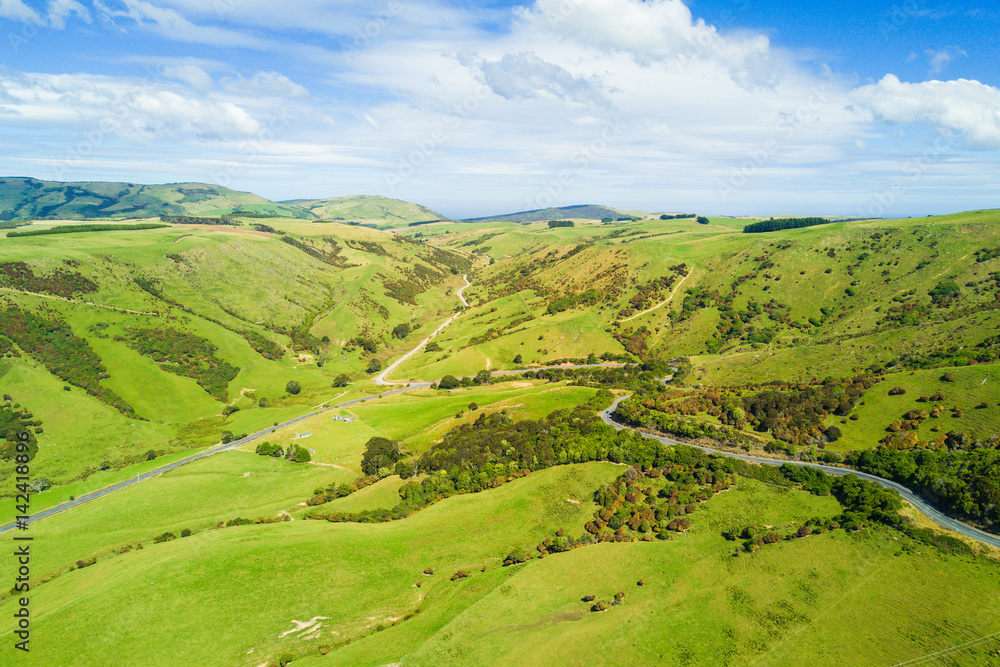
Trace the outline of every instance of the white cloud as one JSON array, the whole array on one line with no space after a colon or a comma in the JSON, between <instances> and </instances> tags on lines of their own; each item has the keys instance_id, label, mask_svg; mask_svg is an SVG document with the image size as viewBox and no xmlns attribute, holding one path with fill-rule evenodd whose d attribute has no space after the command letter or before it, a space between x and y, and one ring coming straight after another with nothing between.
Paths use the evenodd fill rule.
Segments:
<instances>
[{"instance_id":1,"label":"white cloud","mask_svg":"<svg viewBox=\"0 0 1000 667\"><path fill-rule=\"evenodd\" d=\"M309 97L309 91L304 87L295 83L285 76L276 72L266 72L262 71L256 73L253 77L248 79L242 77L221 79L220 84L225 91L235 94L246 96L264 96L305 99Z\"/></svg>"},{"instance_id":2,"label":"white cloud","mask_svg":"<svg viewBox=\"0 0 1000 667\"><path fill-rule=\"evenodd\" d=\"M89 11L80 3L75 0L50 0L48 8L48 19L49 23L53 28L60 29L64 29L66 18L71 15L75 15L87 23L91 23L92 19Z\"/></svg>"},{"instance_id":3,"label":"white cloud","mask_svg":"<svg viewBox=\"0 0 1000 667\"><path fill-rule=\"evenodd\" d=\"M978 148L1000 148L1000 90L973 80L960 79L951 81L932 80L920 83L904 83L890 73L877 83L858 88L851 92L851 100L856 104L871 111L877 118L894 123L911 123L928 122L944 129L957 131L965 136L970 146Z\"/></svg>"},{"instance_id":4,"label":"white cloud","mask_svg":"<svg viewBox=\"0 0 1000 667\"><path fill-rule=\"evenodd\" d=\"M35 10L24 4L23 0L0 0L0 18L9 18L28 23L32 23L38 25L43 25L44 21Z\"/></svg>"},{"instance_id":5,"label":"white cloud","mask_svg":"<svg viewBox=\"0 0 1000 667\"><path fill-rule=\"evenodd\" d=\"M459 58L460 62L477 70L480 78L494 93L507 100L515 100L548 97L569 102L586 103L608 106L609 102L605 94L604 86L596 76L586 77L573 75L565 69L542 59L532 52L522 52L514 54L506 54L496 62L466 55Z\"/></svg>"},{"instance_id":6,"label":"white cloud","mask_svg":"<svg viewBox=\"0 0 1000 667\"><path fill-rule=\"evenodd\" d=\"M960 57L968 56L963 49L956 47L948 47L941 50L926 50L924 54L928 56L930 67L930 75L935 76L941 73L951 62Z\"/></svg>"},{"instance_id":7,"label":"white cloud","mask_svg":"<svg viewBox=\"0 0 1000 667\"><path fill-rule=\"evenodd\" d=\"M255 37L231 30L194 24L174 10L157 6L143 0L117 0L117 6L111 6L99 0L94 0L94 8L107 20L117 26L115 19L124 19L133 23L138 27L149 30L178 41L209 44L217 46L230 46L267 49L275 49L277 45L274 41Z\"/></svg>"},{"instance_id":8,"label":"white cloud","mask_svg":"<svg viewBox=\"0 0 1000 667\"><path fill-rule=\"evenodd\" d=\"M261 125L248 110L230 101L222 99L196 99L159 84L142 83L134 80L92 75L54 75L35 73L16 74L0 73L0 87L6 90L7 106L18 115L24 127L52 127L115 136L130 143L147 144L159 139L197 139L254 135L260 131Z\"/></svg>"},{"instance_id":9,"label":"white cloud","mask_svg":"<svg viewBox=\"0 0 1000 667\"><path fill-rule=\"evenodd\" d=\"M727 38L720 35L715 28L700 19L694 20L688 7L680 0L537 0L533 8L519 11L521 29L541 34L549 34L600 50L625 53L644 64L657 61L687 62L704 61L717 63L740 85L749 89L773 87L781 78L781 70L773 60L768 38L761 34L742 39Z\"/></svg>"},{"instance_id":10,"label":"white cloud","mask_svg":"<svg viewBox=\"0 0 1000 667\"><path fill-rule=\"evenodd\" d=\"M162 69L164 76L185 82L198 92L204 93L212 89L215 84L211 76L200 67L192 64L184 64L186 65L168 66L164 66Z\"/></svg>"}]
</instances>

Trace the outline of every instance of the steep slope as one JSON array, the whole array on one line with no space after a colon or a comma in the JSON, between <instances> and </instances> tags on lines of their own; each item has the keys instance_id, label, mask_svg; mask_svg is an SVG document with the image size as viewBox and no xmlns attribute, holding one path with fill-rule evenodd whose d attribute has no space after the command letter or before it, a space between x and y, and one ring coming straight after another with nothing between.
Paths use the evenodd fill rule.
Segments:
<instances>
[{"instance_id":1,"label":"steep slope","mask_svg":"<svg viewBox=\"0 0 1000 667\"><path fill-rule=\"evenodd\" d=\"M447 317L469 261L458 253L412 242L380 231L333 223L321 224L268 219L260 223L275 233L260 232L246 227L178 225L152 230L79 233L6 239L0 247L0 368L5 394L40 420L35 473L56 482L67 481L103 465L125 467L149 451L163 453L217 441L224 430L239 433L261 428L324 398L339 375L358 380L368 378L370 364L385 362L419 334L409 332ZM5 478L13 471L11 462L0 465L0 476ZM292 380L301 387L297 393L285 389Z\"/></svg>"}]
</instances>

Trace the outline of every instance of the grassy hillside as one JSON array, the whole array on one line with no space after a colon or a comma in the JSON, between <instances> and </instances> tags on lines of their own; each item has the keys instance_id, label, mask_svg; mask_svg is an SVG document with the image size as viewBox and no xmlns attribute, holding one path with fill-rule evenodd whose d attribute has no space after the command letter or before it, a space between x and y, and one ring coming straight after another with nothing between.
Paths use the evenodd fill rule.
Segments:
<instances>
[{"instance_id":1,"label":"grassy hillside","mask_svg":"<svg viewBox=\"0 0 1000 667\"><path fill-rule=\"evenodd\" d=\"M607 218L617 219L623 217L629 217L633 212L626 212L600 205L575 205L561 207L540 209L508 214L468 219L463 222L512 222L521 223L542 222L550 220L577 219L601 220Z\"/></svg>"},{"instance_id":2,"label":"grassy hillside","mask_svg":"<svg viewBox=\"0 0 1000 667\"><path fill-rule=\"evenodd\" d=\"M261 219L268 233L250 227L178 225L152 230L66 234L6 239L0 247L0 292L3 392L38 419L39 454L34 472L59 484L94 472L105 463L116 469L135 463L151 451L156 454L217 442L223 432L245 433L298 414L333 395L332 380L345 374L352 382L369 378L372 359L386 360L415 343L422 327L436 327L457 303L453 292L469 262L458 253L413 243L384 232L338 224ZM391 334L399 324L411 331L401 337ZM285 390L292 380L302 388L296 395ZM4 463L0 469L9 476L12 463Z\"/></svg>"},{"instance_id":3,"label":"grassy hillside","mask_svg":"<svg viewBox=\"0 0 1000 667\"><path fill-rule=\"evenodd\" d=\"M349 221L383 228L404 227L414 223L419 223L446 219L445 217L425 206L379 196L365 196L360 195L314 200L290 200L282 203L302 209L319 219L337 221Z\"/></svg>"},{"instance_id":4,"label":"grassy hillside","mask_svg":"<svg viewBox=\"0 0 1000 667\"><path fill-rule=\"evenodd\" d=\"M621 467L605 463L562 466L535 473L495 489L445 500L405 520L384 524L335 524L305 520L207 530L218 517L249 511L271 516L294 502L294 492L317 482L322 470L232 453L101 501L74 519L65 514L38 525L35 543L50 579L33 589L33 652L47 664L101 664L113 645L120 664L200 664L260 665L288 652L301 665L581 663L623 661L633 664L784 664L807 655L842 664L892 664L990 634L1000 621L995 608L997 563L978 557L946 555L881 528L850 534L838 531L775 544L738 557L720 532L733 525L756 524L787 531L811 517L826 518L838 512L834 500L746 480L705 504L687 533L669 541L598 544L507 568L499 563L512 548L533 545L560 527L576 535L593 512L592 491L620 474ZM996 645L985 644L957 655L963 665L988 665ZM624 591L624 604L593 614L583 595L606 599ZM191 536L153 545L148 538L184 527L195 529ZM233 502L256 489L255 506L238 510ZM68 565L95 557L95 564L70 571ZM11 660L12 641L3 642L0 654ZM461 568L472 575L454 582L450 576ZM170 613L183 601L190 614ZM12 610L10 597L0 602L5 614ZM72 641L45 641L48 637L77 638Z\"/></svg>"},{"instance_id":5,"label":"grassy hillside","mask_svg":"<svg viewBox=\"0 0 1000 667\"><path fill-rule=\"evenodd\" d=\"M50 218L63 219L116 218L148 218L166 215L219 215L238 211L298 218L313 217L300 208L272 202L251 193L239 192L221 186L196 183L185 183L162 185L141 185L129 183L91 182L68 183L43 181L32 178L0 178L0 220Z\"/></svg>"}]
</instances>

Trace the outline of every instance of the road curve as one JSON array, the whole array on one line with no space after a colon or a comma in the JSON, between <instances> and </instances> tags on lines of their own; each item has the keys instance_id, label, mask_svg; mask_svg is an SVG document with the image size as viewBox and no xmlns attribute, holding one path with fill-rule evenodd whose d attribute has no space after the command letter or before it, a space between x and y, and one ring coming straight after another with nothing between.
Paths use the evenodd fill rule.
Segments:
<instances>
[{"instance_id":1,"label":"road curve","mask_svg":"<svg viewBox=\"0 0 1000 667\"><path fill-rule=\"evenodd\" d=\"M456 313L443 323L432 333L415 347L390 365L374 378L374 383L379 386L402 385L408 384L405 382L391 382L386 380L386 377L398 367L403 362L412 356L425 346L432 338L436 336L455 320L460 313ZM463 295L464 290L471 286L466 275L461 276L467 284L458 290L457 295L463 306L468 307L468 303Z\"/></svg>"},{"instance_id":2,"label":"road curve","mask_svg":"<svg viewBox=\"0 0 1000 667\"><path fill-rule=\"evenodd\" d=\"M772 459L739 454L709 447L687 443L643 432L632 427L615 422L612 417L618 405L625 397L620 397L607 409L600 413L601 419L607 424L618 430L631 429L643 437L652 439L665 444L681 444L708 452L715 452L734 458L758 464L779 466L786 463L793 465L817 469L829 474L841 476L851 474L863 479L897 491L899 495L932 521L945 529L953 531L971 539L1000 548L1000 536L990 534L947 516L929 504L905 486L872 474L850 469L813 463Z\"/></svg>"}]
</instances>

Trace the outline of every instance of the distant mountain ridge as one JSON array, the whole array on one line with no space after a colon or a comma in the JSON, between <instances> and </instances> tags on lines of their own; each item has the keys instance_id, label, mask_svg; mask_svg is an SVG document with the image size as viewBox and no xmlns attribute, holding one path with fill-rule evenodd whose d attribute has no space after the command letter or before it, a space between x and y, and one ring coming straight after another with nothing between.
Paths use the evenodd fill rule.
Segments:
<instances>
[{"instance_id":1,"label":"distant mountain ridge","mask_svg":"<svg viewBox=\"0 0 1000 667\"><path fill-rule=\"evenodd\" d=\"M108 182L53 182L30 178L7 177L0 179L0 220L52 218L62 219L123 218L148 218L169 215L217 215L241 211L305 219L314 217L301 208L273 202L251 193L240 192L220 186L200 183L180 183L160 185Z\"/></svg>"},{"instance_id":2,"label":"distant mountain ridge","mask_svg":"<svg viewBox=\"0 0 1000 667\"><path fill-rule=\"evenodd\" d=\"M413 222L444 220L448 218L424 206L378 196L353 196L324 199L305 199L275 202L255 194L204 183L181 183L150 185L119 182L55 182L26 177L0 177L0 220L35 219L151 218L176 215L201 216L216 216L241 212L306 220L341 220L381 227L405 226Z\"/></svg>"},{"instance_id":3,"label":"distant mountain ridge","mask_svg":"<svg viewBox=\"0 0 1000 667\"><path fill-rule=\"evenodd\" d=\"M599 205L573 205L571 206L546 208L501 215L465 219L461 222L479 222L506 221L519 223L542 222L555 219L566 218L576 218L600 220L607 217L616 218L625 216L626 214L616 209Z\"/></svg>"}]
</instances>

